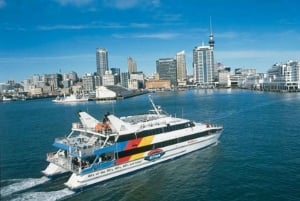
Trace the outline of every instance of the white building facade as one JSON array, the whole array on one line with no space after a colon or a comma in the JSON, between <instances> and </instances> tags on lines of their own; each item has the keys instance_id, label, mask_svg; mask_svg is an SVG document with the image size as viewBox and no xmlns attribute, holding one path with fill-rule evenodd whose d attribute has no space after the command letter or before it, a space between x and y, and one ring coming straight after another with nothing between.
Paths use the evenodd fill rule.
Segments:
<instances>
[{"instance_id":1,"label":"white building facade","mask_svg":"<svg viewBox=\"0 0 300 201\"><path fill-rule=\"evenodd\" d=\"M194 80L196 84L202 86L207 87L211 87L215 84L213 83L214 67L214 52L212 47L208 46L200 45L202 46L198 46L193 49L193 68Z\"/></svg>"}]
</instances>

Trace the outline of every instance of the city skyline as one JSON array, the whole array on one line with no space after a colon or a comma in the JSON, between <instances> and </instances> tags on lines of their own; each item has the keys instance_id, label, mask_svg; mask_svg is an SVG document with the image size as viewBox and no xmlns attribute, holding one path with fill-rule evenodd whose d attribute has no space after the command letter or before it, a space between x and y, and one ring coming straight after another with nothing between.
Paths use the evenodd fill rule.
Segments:
<instances>
[{"instance_id":1,"label":"city skyline","mask_svg":"<svg viewBox=\"0 0 300 201\"><path fill-rule=\"evenodd\" d=\"M138 69L146 74L155 73L156 60L162 58L175 57L176 53L183 50L186 52L186 63L189 75L192 75L192 54L193 48L203 43L208 44L208 38L211 33L210 28L210 18L215 41L215 62L221 62L225 65L234 68L256 68L258 72L266 72L275 63L290 60L300 60L300 26L300 14L298 10L299 5L298 1L277 0L273 2L259 2L252 0L245 0L241 2L216 0L208 1L179 1L174 2L169 0L111 0L56 0L46 1L34 0L30 1L0 0L0 83L12 79L20 82L34 74L54 73L61 71L65 73L75 71L81 76L85 73L92 73L97 71L95 49L99 47L105 48L109 53L109 68L120 68L122 72L127 71L127 59L129 55L136 61Z\"/></svg>"}]
</instances>

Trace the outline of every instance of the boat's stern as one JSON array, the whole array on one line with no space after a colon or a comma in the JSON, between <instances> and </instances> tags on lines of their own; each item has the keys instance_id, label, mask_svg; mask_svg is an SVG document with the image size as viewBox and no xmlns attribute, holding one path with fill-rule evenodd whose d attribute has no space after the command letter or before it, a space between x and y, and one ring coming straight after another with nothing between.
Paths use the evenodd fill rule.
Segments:
<instances>
[{"instance_id":1,"label":"boat's stern","mask_svg":"<svg viewBox=\"0 0 300 201\"><path fill-rule=\"evenodd\" d=\"M82 189L87 185L83 182L80 182L80 176L78 174L74 173L73 173L66 183L63 184L66 185L70 190L77 191Z\"/></svg>"},{"instance_id":2,"label":"boat's stern","mask_svg":"<svg viewBox=\"0 0 300 201\"><path fill-rule=\"evenodd\" d=\"M43 174L48 177L52 177L58 175L68 172L68 170L54 164L55 163L50 163L45 170L42 171Z\"/></svg>"}]
</instances>

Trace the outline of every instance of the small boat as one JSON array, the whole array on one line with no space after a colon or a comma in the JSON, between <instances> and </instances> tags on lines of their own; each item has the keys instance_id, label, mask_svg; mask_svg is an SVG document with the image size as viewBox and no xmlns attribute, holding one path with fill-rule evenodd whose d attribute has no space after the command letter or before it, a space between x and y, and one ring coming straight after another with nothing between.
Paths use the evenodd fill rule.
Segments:
<instances>
[{"instance_id":1,"label":"small boat","mask_svg":"<svg viewBox=\"0 0 300 201\"><path fill-rule=\"evenodd\" d=\"M112 114L107 113L101 122L85 112L78 112L80 122L73 123L71 133L66 137L56 138L53 145L59 151L47 153L47 161L51 164L42 172L47 176L53 176L68 172L72 174L65 185L72 190L77 190L129 173L184 155L197 150L202 149L217 143L220 136L223 130L222 126L196 122L186 119L171 116L162 110L160 106L155 105L151 97L148 96L153 108L144 114L122 117L119 118Z\"/></svg>"},{"instance_id":2,"label":"small boat","mask_svg":"<svg viewBox=\"0 0 300 201\"><path fill-rule=\"evenodd\" d=\"M81 102L87 101L90 99L86 96L77 94L72 94L68 96L66 96L64 95L63 97L57 96L56 99L52 100L53 102L58 103L66 103Z\"/></svg>"},{"instance_id":3,"label":"small boat","mask_svg":"<svg viewBox=\"0 0 300 201\"><path fill-rule=\"evenodd\" d=\"M10 98L9 98L5 96L3 96L2 101L12 101L14 99Z\"/></svg>"}]
</instances>

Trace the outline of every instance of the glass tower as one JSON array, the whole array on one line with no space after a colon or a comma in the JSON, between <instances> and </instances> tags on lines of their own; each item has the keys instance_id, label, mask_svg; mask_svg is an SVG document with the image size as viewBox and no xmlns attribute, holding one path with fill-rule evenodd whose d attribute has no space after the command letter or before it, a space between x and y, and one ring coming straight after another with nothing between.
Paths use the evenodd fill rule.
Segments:
<instances>
[{"instance_id":1,"label":"glass tower","mask_svg":"<svg viewBox=\"0 0 300 201\"><path fill-rule=\"evenodd\" d=\"M104 72L109 70L108 65L108 53L106 49L102 48L97 48L96 51L96 58L97 70L97 74L102 77L106 73Z\"/></svg>"},{"instance_id":2,"label":"glass tower","mask_svg":"<svg viewBox=\"0 0 300 201\"><path fill-rule=\"evenodd\" d=\"M170 80L172 86L177 86L177 64L176 59L170 58L164 58L156 61L156 70L159 75L161 81L162 80Z\"/></svg>"}]
</instances>

